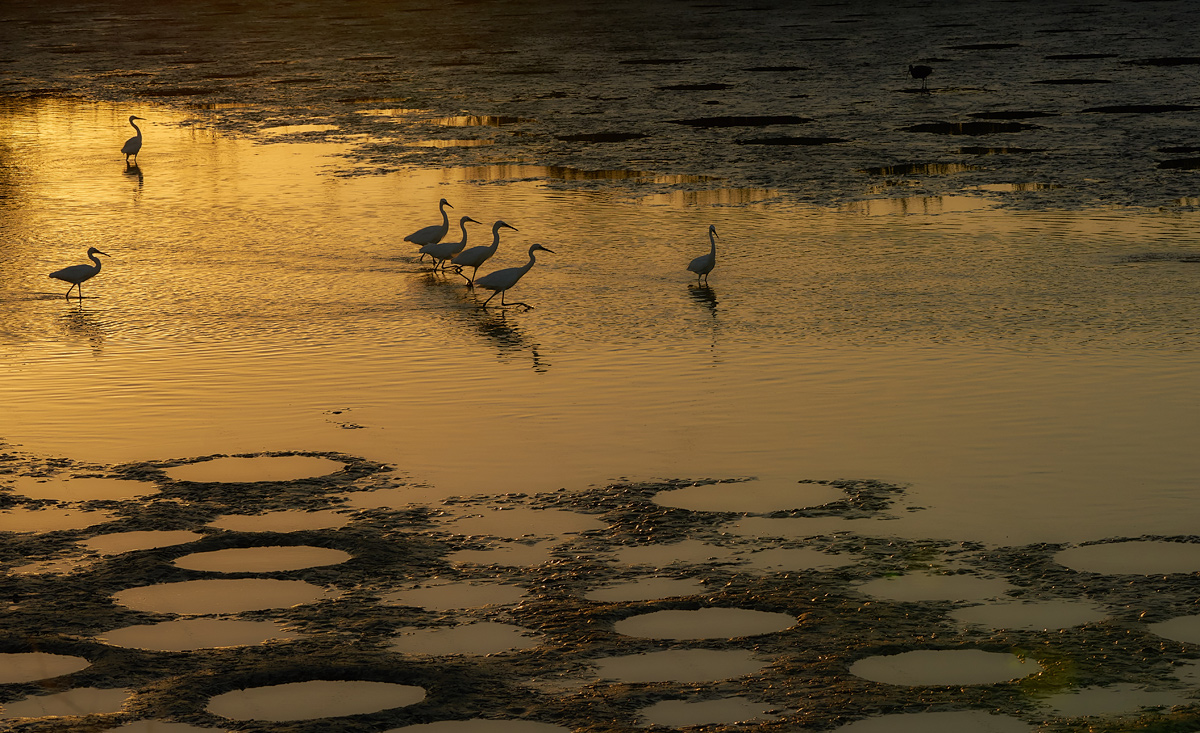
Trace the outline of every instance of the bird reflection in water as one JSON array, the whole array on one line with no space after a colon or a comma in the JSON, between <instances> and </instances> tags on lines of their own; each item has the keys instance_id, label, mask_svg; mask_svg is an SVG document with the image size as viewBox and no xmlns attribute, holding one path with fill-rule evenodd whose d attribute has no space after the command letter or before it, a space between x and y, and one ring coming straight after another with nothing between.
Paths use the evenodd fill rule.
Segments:
<instances>
[{"instance_id":1,"label":"bird reflection in water","mask_svg":"<svg viewBox=\"0 0 1200 733\"><path fill-rule=\"evenodd\" d=\"M706 285L689 285L688 291L693 301L709 309L714 317L717 315L717 305L718 301L713 287Z\"/></svg>"},{"instance_id":2,"label":"bird reflection in water","mask_svg":"<svg viewBox=\"0 0 1200 733\"><path fill-rule=\"evenodd\" d=\"M537 343L533 342L516 326L507 322L507 312L503 311L497 312L493 311L477 310L478 318L478 331L489 339L498 349L502 357L517 355L527 350L532 360L532 367L535 372L546 372L550 365L542 359Z\"/></svg>"},{"instance_id":3,"label":"bird reflection in water","mask_svg":"<svg viewBox=\"0 0 1200 733\"><path fill-rule=\"evenodd\" d=\"M139 166L135 164L127 166L124 171L124 175L131 178L136 177L139 187L144 183L143 173Z\"/></svg>"},{"instance_id":4,"label":"bird reflection in water","mask_svg":"<svg viewBox=\"0 0 1200 733\"><path fill-rule=\"evenodd\" d=\"M62 330L68 340L88 343L94 352L99 353L103 348L105 340L105 328L99 316L91 311L84 308L82 300L78 300L77 304L69 305L59 321Z\"/></svg>"}]
</instances>

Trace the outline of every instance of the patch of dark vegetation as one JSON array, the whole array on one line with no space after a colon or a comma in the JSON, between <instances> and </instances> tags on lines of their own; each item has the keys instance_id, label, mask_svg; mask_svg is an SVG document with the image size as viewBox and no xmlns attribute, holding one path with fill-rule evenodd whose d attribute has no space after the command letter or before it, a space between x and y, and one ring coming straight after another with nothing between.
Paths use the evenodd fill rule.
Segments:
<instances>
[{"instance_id":1,"label":"patch of dark vegetation","mask_svg":"<svg viewBox=\"0 0 1200 733\"><path fill-rule=\"evenodd\" d=\"M729 89L733 87L733 84L717 83L699 83L697 84L678 84L662 86L657 88L664 91L716 91Z\"/></svg>"},{"instance_id":2,"label":"patch of dark vegetation","mask_svg":"<svg viewBox=\"0 0 1200 733\"><path fill-rule=\"evenodd\" d=\"M1173 159L1158 162L1157 167L1161 169L1174 170L1196 170L1200 169L1200 157L1190 157L1188 158Z\"/></svg>"},{"instance_id":3,"label":"patch of dark vegetation","mask_svg":"<svg viewBox=\"0 0 1200 733\"><path fill-rule=\"evenodd\" d=\"M762 127L776 125L801 124L812 122L811 118L787 115L778 116L720 116L673 120L668 121L674 124L708 128L715 127Z\"/></svg>"},{"instance_id":4,"label":"patch of dark vegetation","mask_svg":"<svg viewBox=\"0 0 1200 733\"><path fill-rule=\"evenodd\" d=\"M1084 85L1107 84L1112 83L1111 80L1083 78L1067 78L1065 79L1054 79L1036 80L1030 83L1034 84L1049 85Z\"/></svg>"},{"instance_id":5,"label":"patch of dark vegetation","mask_svg":"<svg viewBox=\"0 0 1200 733\"><path fill-rule=\"evenodd\" d=\"M1136 65L1147 66L1168 67L1194 65L1200 65L1200 57L1160 57L1145 59L1135 60L1127 62Z\"/></svg>"},{"instance_id":6,"label":"patch of dark vegetation","mask_svg":"<svg viewBox=\"0 0 1200 733\"><path fill-rule=\"evenodd\" d=\"M967 116L978 119L1008 120L1052 117L1059 116L1058 113L1039 111L1005 110L971 113Z\"/></svg>"},{"instance_id":7,"label":"patch of dark vegetation","mask_svg":"<svg viewBox=\"0 0 1200 733\"><path fill-rule=\"evenodd\" d=\"M1011 133L1037 129L1035 125L1013 122L967 122L959 123L937 122L919 124L901 128L904 131L911 132L956 135L983 135L1003 133Z\"/></svg>"},{"instance_id":8,"label":"patch of dark vegetation","mask_svg":"<svg viewBox=\"0 0 1200 733\"><path fill-rule=\"evenodd\" d=\"M584 142L607 143L617 143L646 138L648 135L640 133L621 133L611 132L609 133L588 133L568 135L556 136L556 139L566 142Z\"/></svg>"},{"instance_id":9,"label":"patch of dark vegetation","mask_svg":"<svg viewBox=\"0 0 1200 733\"><path fill-rule=\"evenodd\" d=\"M850 142L841 138L819 137L802 137L782 136L780 137L752 138L735 140L736 144L753 145L800 146L816 146L839 143Z\"/></svg>"},{"instance_id":10,"label":"patch of dark vegetation","mask_svg":"<svg viewBox=\"0 0 1200 733\"><path fill-rule=\"evenodd\" d=\"M1083 113L1137 114L1154 114L1187 111L1198 109L1197 105L1171 104L1146 104L1144 105L1114 105L1094 107L1084 109Z\"/></svg>"},{"instance_id":11,"label":"patch of dark vegetation","mask_svg":"<svg viewBox=\"0 0 1200 733\"><path fill-rule=\"evenodd\" d=\"M958 45L947 47L953 50L1002 50L1020 47L1023 44L1015 43L977 43Z\"/></svg>"}]
</instances>

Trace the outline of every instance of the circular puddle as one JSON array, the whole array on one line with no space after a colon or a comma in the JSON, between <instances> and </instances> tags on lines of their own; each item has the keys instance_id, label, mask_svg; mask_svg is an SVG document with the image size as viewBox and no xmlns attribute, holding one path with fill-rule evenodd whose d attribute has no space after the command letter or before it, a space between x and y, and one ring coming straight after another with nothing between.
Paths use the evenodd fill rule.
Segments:
<instances>
[{"instance_id":1,"label":"circular puddle","mask_svg":"<svg viewBox=\"0 0 1200 733\"><path fill-rule=\"evenodd\" d=\"M790 628L796 624L797 618L787 614L732 608L703 608L696 610L664 610L630 617L616 622L614 630L624 635L647 638L678 639L738 638L773 633Z\"/></svg>"},{"instance_id":2,"label":"circular puddle","mask_svg":"<svg viewBox=\"0 0 1200 733\"><path fill-rule=\"evenodd\" d=\"M1008 716L994 714L981 710L955 711L890 714L857 721L835 729L835 733L1033 733L1036 727Z\"/></svg>"},{"instance_id":3,"label":"circular puddle","mask_svg":"<svg viewBox=\"0 0 1200 733\"><path fill-rule=\"evenodd\" d=\"M975 685L1005 682L1040 673L1043 667L1035 661L1023 659L1013 654L988 652L981 650L919 650L895 654L870 657L854 662L849 669L852 674L872 681L898 685L916 686Z\"/></svg>"},{"instance_id":4,"label":"circular puddle","mask_svg":"<svg viewBox=\"0 0 1200 733\"><path fill-rule=\"evenodd\" d=\"M40 479L29 477L19 477L12 488L20 495L34 499L44 499L73 502L95 500L124 500L159 493L158 485L149 482L110 478L62 478Z\"/></svg>"},{"instance_id":5,"label":"circular puddle","mask_svg":"<svg viewBox=\"0 0 1200 733\"><path fill-rule=\"evenodd\" d=\"M23 533L40 533L64 530L82 529L110 521L115 517L114 513L99 511L83 511L68 509L47 509L35 510L23 508L14 508L0 512L0 531Z\"/></svg>"},{"instance_id":6,"label":"circular puddle","mask_svg":"<svg viewBox=\"0 0 1200 733\"><path fill-rule=\"evenodd\" d=\"M1110 686L1084 688L1044 698L1039 701L1040 708L1051 710L1055 715L1066 717L1108 716L1137 713L1141 710L1187 704L1191 702L1182 691L1154 691L1143 689L1134 684L1119 683Z\"/></svg>"},{"instance_id":7,"label":"circular puddle","mask_svg":"<svg viewBox=\"0 0 1200 733\"><path fill-rule=\"evenodd\" d=\"M762 722L776 719L780 716L771 712L774 708L740 697L698 701L674 700L662 701L644 708L640 711L642 719L647 725L674 728L708 725L728 725L739 723Z\"/></svg>"},{"instance_id":8,"label":"circular puddle","mask_svg":"<svg viewBox=\"0 0 1200 733\"><path fill-rule=\"evenodd\" d=\"M350 523L351 519L348 515L331 511L319 511L309 512L301 510L286 510L254 515L223 515L206 525L213 528L242 532L276 532L281 533L327 529L337 529Z\"/></svg>"},{"instance_id":9,"label":"circular puddle","mask_svg":"<svg viewBox=\"0 0 1200 733\"><path fill-rule=\"evenodd\" d=\"M1150 631L1156 635L1169 639L1190 644L1200 644L1200 615L1189 615L1149 624Z\"/></svg>"},{"instance_id":10,"label":"circular puddle","mask_svg":"<svg viewBox=\"0 0 1200 733\"><path fill-rule=\"evenodd\" d=\"M674 649L670 650L597 659L595 663L596 675L603 680L614 680L624 683L645 683L665 681L689 683L698 683L732 679L758 673L768 664L747 650Z\"/></svg>"},{"instance_id":11,"label":"circular puddle","mask_svg":"<svg viewBox=\"0 0 1200 733\"><path fill-rule=\"evenodd\" d=\"M174 480L194 482L249 483L271 481L289 481L323 476L345 469L345 463L325 458L306 456L262 456L258 457L227 457L176 466L165 470L166 475Z\"/></svg>"},{"instance_id":12,"label":"circular puddle","mask_svg":"<svg viewBox=\"0 0 1200 733\"><path fill-rule=\"evenodd\" d=\"M1158 575L1162 574L1189 573L1200 571L1200 543L1191 543L1156 541L1130 541L1081 546L1060 551L1054 557L1055 561L1073 570L1087 572L1108 574Z\"/></svg>"},{"instance_id":13,"label":"circular puddle","mask_svg":"<svg viewBox=\"0 0 1200 733\"><path fill-rule=\"evenodd\" d=\"M454 551L445 558L452 563L457 564L495 565L521 567L529 567L546 563L553 559L551 552L554 542L543 542L532 545L510 542L503 542L486 549Z\"/></svg>"},{"instance_id":14,"label":"circular puddle","mask_svg":"<svg viewBox=\"0 0 1200 733\"><path fill-rule=\"evenodd\" d=\"M27 697L17 701L5 703L0 711L0 718L6 719L19 718L37 718L51 716L79 716L120 712L132 693L125 689L78 688L59 693Z\"/></svg>"},{"instance_id":15,"label":"circular puddle","mask_svg":"<svg viewBox=\"0 0 1200 733\"><path fill-rule=\"evenodd\" d=\"M660 567L682 564L687 565L736 562L734 551L729 549L695 540L686 540L676 543L647 545L622 548L615 553L618 562L627 565L649 565Z\"/></svg>"},{"instance_id":16,"label":"circular puddle","mask_svg":"<svg viewBox=\"0 0 1200 733\"><path fill-rule=\"evenodd\" d=\"M202 539L204 535L192 531L146 530L98 535L78 542L80 546L103 555L115 555L127 552L179 545Z\"/></svg>"},{"instance_id":17,"label":"circular puddle","mask_svg":"<svg viewBox=\"0 0 1200 733\"><path fill-rule=\"evenodd\" d=\"M0 684L22 683L53 678L79 671L92 665L89 660L79 657L38 652L29 653L0 653Z\"/></svg>"},{"instance_id":18,"label":"circular puddle","mask_svg":"<svg viewBox=\"0 0 1200 733\"><path fill-rule=\"evenodd\" d=\"M188 651L198 649L256 645L275 640L288 640L301 638L300 634L288 631L280 624L268 621L225 620L221 619L182 619L154 624L130 626L112 630L96 637L101 642L115 646L160 651Z\"/></svg>"},{"instance_id":19,"label":"circular puddle","mask_svg":"<svg viewBox=\"0 0 1200 733\"><path fill-rule=\"evenodd\" d=\"M175 560L173 564L178 567L193 570L224 573L241 572L263 573L287 571L342 563L352 558L350 554L341 550L308 546L271 546L267 547L235 548L189 554Z\"/></svg>"},{"instance_id":20,"label":"circular puddle","mask_svg":"<svg viewBox=\"0 0 1200 733\"><path fill-rule=\"evenodd\" d=\"M570 729L552 724L533 721L517 720L468 719L466 720L448 720L391 729L383 733L570 733Z\"/></svg>"},{"instance_id":21,"label":"circular puddle","mask_svg":"<svg viewBox=\"0 0 1200 733\"><path fill-rule=\"evenodd\" d=\"M612 584L599 587L585 594L584 597L589 600L604 602L631 602L697 595L705 593L705 586L702 581L691 579L658 578L656 577Z\"/></svg>"},{"instance_id":22,"label":"circular puddle","mask_svg":"<svg viewBox=\"0 0 1200 733\"><path fill-rule=\"evenodd\" d=\"M388 650L406 654L437 655L476 655L481 656L536 647L544 642L545 638L519 626L490 622L481 622L445 628L431 629L408 628L400 630L400 634L394 637Z\"/></svg>"},{"instance_id":23,"label":"circular puddle","mask_svg":"<svg viewBox=\"0 0 1200 733\"><path fill-rule=\"evenodd\" d=\"M335 595L324 588L303 581L266 579L212 579L175 582L132 588L117 592L113 596L114 602L134 610L185 615L233 613L295 606L329 598Z\"/></svg>"},{"instance_id":24,"label":"circular puddle","mask_svg":"<svg viewBox=\"0 0 1200 733\"><path fill-rule=\"evenodd\" d=\"M916 573L872 580L858 586L858 591L876 598L906 602L957 600L983 600L1001 597L1014 588L1002 579L980 577L966 574L946 575L932 575L924 573Z\"/></svg>"},{"instance_id":25,"label":"circular puddle","mask_svg":"<svg viewBox=\"0 0 1200 733\"><path fill-rule=\"evenodd\" d=\"M745 482L699 485L657 493L651 501L661 506L698 511L751 513L758 514L815 507L847 498L845 492L833 486L810 482L799 482L783 479L769 479Z\"/></svg>"},{"instance_id":26,"label":"circular puddle","mask_svg":"<svg viewBox=\"0 0 1200 733\"><path fill-rule=\"evenodd\" d=\"M484 535L514 538L529 536L554 536L608 528L606 523L592 516L563 510L520 508L506 509L485 509L473 514L450 519L446 528L452 532L465 535Z\"/></svg>"},{"instance_id":27,"label":"circular puddle","mask_svg":"<svg viewBox=\"0 0 1200 733\"><path fill-rule=\"evenodd\" d=\"M1045 630L1060 630L1107 619L1107 612L1097 604L1064 600L1060 601L1039 601L1025 602L1017 601L970 606L952 611L949 616L961 623L994 629Z\"/></svg>"},{"instance_id":28,"label":"circular puddle","mask_svg":"<svg viewBox=\"0 0 1200 733\"><path fill-rule=\"evenodd\" d=\"M419 687L384 682L362 681L315 680L231 691L211 698L206 708L208 712L221 717L237 720L293 721L364 714L416 704L425 698L425 690Z\"/></svg>"},{"instance_id":29,"label":"circular puddle","mask_svg":"<svg viewBox=\"0 0 1200 733\"><path fill-rule=\"evenodd\" d=\"M517 586L497 583L485 583L449 582L388 593L381 598L382 602L394 605L413 606L430 610L449 610L499 605L513 605L525 599L525 590Z\"/></svg>"}]
</instances>

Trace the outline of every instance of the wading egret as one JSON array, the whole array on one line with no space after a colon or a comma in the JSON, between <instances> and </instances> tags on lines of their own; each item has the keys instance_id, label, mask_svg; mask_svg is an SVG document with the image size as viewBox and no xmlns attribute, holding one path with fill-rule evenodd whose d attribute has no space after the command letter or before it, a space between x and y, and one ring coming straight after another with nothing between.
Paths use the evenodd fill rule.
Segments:
<instances>
[{"instance_id":1,"label":"wading egret","mask_svg":"<svg viewBox=\"0 0 1200 733\"><path fill-rule=\"evenodd\" d=\"M94 255L98 254L110 256L96 248L88 248L87 255L95 265L82 264L70 266L51 273L48 277L71 283L65 297L69 299L69 295L72 289L79 288L79 298L82 299L82 283L99 273L101 269L101 261Z\"/></svg>"},{"instance_id":2,"label":"wading egret","mask_svg":"<svg viewBox=\"0 0 1200 733\"><path fill-rule=\"evenodd\" d=\"M506 227L515 231L520 231L503 221L499 220L494 223L492 228L493 238L492 244L473 247L465 250L453 257L452 264L458 266L458 273L462 275L461 268L468 266L474 267L471 279L463 275L468 281L468 287L474 287L474 279L477 273L478 267L494 255L498 249L500 239L499 228Z\"/></svg>"},{"instance_id":3,"label":"wading egret","mask_svg":"<svg viewBox=\"0 0 1200 733\"><path fill-rule=\"evenodd\" d=\"M908 68L909 73L912 78L920 80L922 83L922 90L927 90L926 85L926 80L933 72L933 68L926 65L915 65L910 64Z\"/></svg>"},{"instance_id":4,"label":"wading egret","mask_svg":"<svg viewBox=\"0 0 1200 733\"><path fill-rule=\"evenodd\" d=\"M504 293L515 285L535 264L535 251L544 251L553 253L553 251L537 243L531 245L528 252L529 262L523 266L504 269L492 272L478 279L475 284L482 288L494 291L483 304L482 308L486 308L491 299L498 293L501 295L501 307L505 307ZM509 305L533 308L525 303L515 303Z\"/></svg>"},{"instance_id":5,"label":"wading egret","mask_svg":"<svg viewBox=\"0 0 1200 733\"><path fill-rule=\"evenodd\" d=\"M142 146L143 139L141 130L133 121L145 119L131 115L129 118L129 123L135 130L137 134L127 140L121 148L121 152L125 155L127 166L129 165L129 157L131 154L134 158L133 164L137 166L137 156Z\"/></svg>"},{"instance_id":6,"label":"wading egret","mask_svg":"<svg viewBox=\"0 0 1200 733\"><path fill-rule=\"evenodd\" d=\"M714 267L716 263L716 245L715 240L717 236L715 225L710 225L709 229L709 233L711 248L710 252L694 259L688 264L687 269L697 274L697 284L699 285L702 277L705 284L707 283L707 277Z\"/></svg>"},{"instance_id":7,"label":"wading egret","mask_svg":"<svg viewBox=\"0 0 1200 733\"><path fill-rule=\"evenodd\" d=\"M442 198L439 203L439 208L443 221L441 225L433 225L425 227L405 237L403 241L411 242L419 247L440 242L445 236L449 229L449 220L445 207L454 208L446 199ZM424 253L420 259L424 260Z\"/></svg>"},{"instance_id":8,"label":"wading egret","mask_svg":"<svg viewBox=\"0 0 1200 733\"><path fill-rule=\"evenodd\" d=\"M435 269L442 266L465 248L467 243L467 232L465 226L466 222L481 223L468 216L462 216L460 220L461 240L454 242L442 242L424 245L419 251L423 254L429 254L435 262Z\"/></svg>"}]
</instances>

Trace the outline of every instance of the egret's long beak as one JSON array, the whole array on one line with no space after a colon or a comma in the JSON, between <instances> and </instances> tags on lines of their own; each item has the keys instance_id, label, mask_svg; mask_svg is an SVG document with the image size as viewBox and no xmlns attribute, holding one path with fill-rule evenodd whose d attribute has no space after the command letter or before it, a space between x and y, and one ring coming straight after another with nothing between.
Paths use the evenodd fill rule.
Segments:
<instances>
[{"instance_id":1,"label":"egret's long beak","mask_svg":"<svg viewBox=\"0 0 1200 733\"><path fill-rule=\"evenodd\" d=\"M97 248L96 253L99 254L107 256L111 256L104 252L100 251Z\"/></svg>"}]
</instances>

